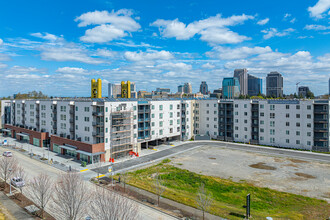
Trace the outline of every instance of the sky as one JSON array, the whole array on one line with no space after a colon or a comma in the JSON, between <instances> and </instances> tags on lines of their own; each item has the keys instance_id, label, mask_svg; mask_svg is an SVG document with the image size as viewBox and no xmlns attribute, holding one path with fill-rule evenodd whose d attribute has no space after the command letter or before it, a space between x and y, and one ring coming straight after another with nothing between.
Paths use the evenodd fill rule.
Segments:
<instances>
[{"instance_id":1,"label":"sky","mask_svg":"<svg viewBox=\"0 0 330 220\"><path fill-rule=\"evenodd\" d=\"M12 0L1 3L0 11L0 97L34 90L41 91L50 96L90 96L90 79L101 78L103 82L103 96L107 96L107 84L130 80L136 83L137 89L151 91L159 87L166 87L177 93L177 86L190 81L194 92L198 92L201 81L206 81L211 91L220 88L224 77L232 77L235 68L248 68L248 73L262 78L264 82L263 91L265 91L265 80L267 73L278 70L284 77L284 93L288 94L296 92L296 84L307 86L317 95L327 94L328 88L328 80L330 76L330 0L285 0L270 1L252 0L248 1L238 0L182 0L178 1L140 0L112 1L90 0L51 1L37 0L32 1Z\"/></svg>"}]
</instances>

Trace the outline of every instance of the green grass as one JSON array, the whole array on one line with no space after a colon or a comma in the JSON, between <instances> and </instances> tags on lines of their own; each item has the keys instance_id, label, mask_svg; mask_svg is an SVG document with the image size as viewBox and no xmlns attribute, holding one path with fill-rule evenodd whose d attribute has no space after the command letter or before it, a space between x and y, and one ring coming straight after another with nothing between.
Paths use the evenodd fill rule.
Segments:
<instances>
[{"instance_id":1,"label":"green grass","mask_svg":"<svg viewBox=\"0 0 330 220\"><path fill-rule=\"evenodd\" d=\"M288 193L280 192L267 188L256 187L243 181L235 182L225 179L197 174L184 169L180 169L169 164L168 161L164 161L157 165L129 173L130 177L129 184L154 193L152 174L159 172L166 188L166 190L162 196L190 206L196 207L195 197L200 183L204 183L208 192L212 194L213 202L210 212L213 214L230 219L242 219L238 216L244 215L245 211L244 207L247 193L251 193L251 213L254 218L264 218L268 216L277 218L292 219L324 219L329 217L330 209L330 205L325 201Z\"/></svg>"}]
</instances>

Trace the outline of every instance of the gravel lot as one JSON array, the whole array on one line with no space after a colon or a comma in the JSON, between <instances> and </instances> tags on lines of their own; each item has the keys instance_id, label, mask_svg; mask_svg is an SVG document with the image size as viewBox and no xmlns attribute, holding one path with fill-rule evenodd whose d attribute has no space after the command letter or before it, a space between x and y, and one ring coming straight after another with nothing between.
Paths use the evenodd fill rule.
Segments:
<instances>
[{"instance_id":1,"label":"gravel lot","mask_svg":"<svg viewBox=\"0 0 330 220\"><path fill-rule=\"evenodd\" d=\"M267 187L273 189L317 198L324 199L330 202L330 163L300 160L284 156L272 156L249 152L227 149L223 147L206 146L187 152L183 155L177 156L172 159L172 164L180 168L188 170L205 175L214 176L232 180L238 182L244 180L257 186L262 187Z\"/></svg>"}]
</instances>

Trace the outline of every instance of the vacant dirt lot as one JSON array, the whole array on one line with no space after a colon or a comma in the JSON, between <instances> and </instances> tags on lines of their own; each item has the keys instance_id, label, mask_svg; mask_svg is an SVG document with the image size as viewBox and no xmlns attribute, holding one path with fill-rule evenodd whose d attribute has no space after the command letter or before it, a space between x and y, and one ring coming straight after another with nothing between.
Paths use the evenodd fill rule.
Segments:
<instances>
[{"instance_id":1,"label":"vacant dirt lot","mask_svg":"<svg viewBox=\"0 0 330 220\"><path fill-rule=\"evenodd\" d=\"M207 146L188 152L184 155L178 156L172 159L172 164L180 168L207 175L230 179L234 181L245 181L261 187L267 187L273 189L317 198L324 199L330 202L330 163L324 163L312 161L306 161L294 158L289 158L284 156L272 156L255 153L233 150L217 147Z\"/></svg>"}]
</instances>

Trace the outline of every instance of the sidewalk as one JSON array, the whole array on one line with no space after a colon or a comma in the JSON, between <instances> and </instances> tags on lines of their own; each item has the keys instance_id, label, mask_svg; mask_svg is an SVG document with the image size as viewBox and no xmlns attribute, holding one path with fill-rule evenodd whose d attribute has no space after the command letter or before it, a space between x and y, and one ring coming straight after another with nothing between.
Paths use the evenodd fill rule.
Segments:
<instances>
[{"instance_id":1,"label":"sidewalk","mask_svg":"<svg viewBox=\"0 0 330 220\"><path fill-rule=\"evenodd\" d=\"M3 192L0 192L0 200L3 206L18 220L24 219L25 220L34 220L34 218L30 215L22 208L19 206L5 195Z\"/></svg>"}]
</instances>

